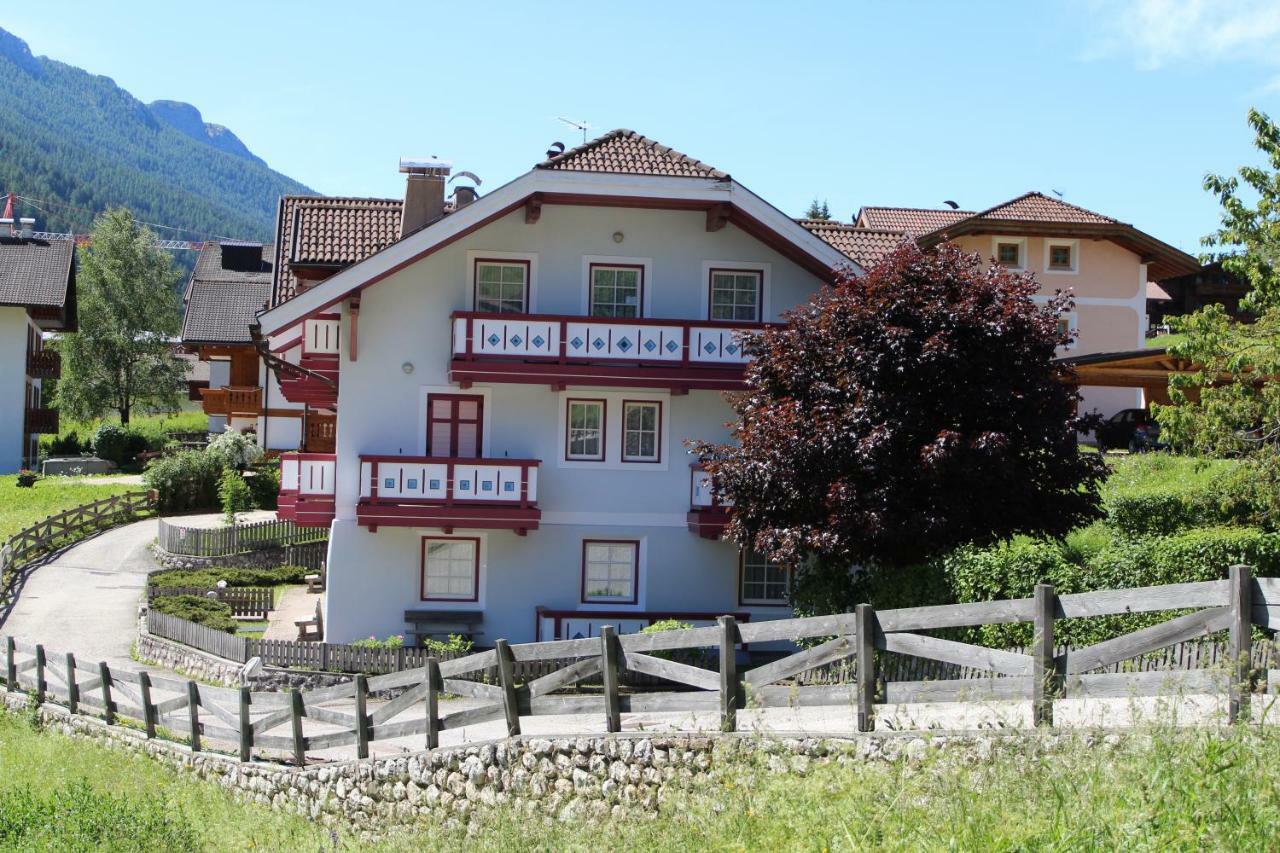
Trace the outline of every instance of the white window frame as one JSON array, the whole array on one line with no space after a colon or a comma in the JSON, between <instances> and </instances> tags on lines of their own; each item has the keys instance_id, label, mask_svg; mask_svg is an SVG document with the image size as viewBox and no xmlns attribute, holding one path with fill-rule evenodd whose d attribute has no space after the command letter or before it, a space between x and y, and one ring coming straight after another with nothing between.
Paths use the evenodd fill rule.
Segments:
<instances>
[{"instance_id":1,"label":"white window frame","mask_svg":"<svg viewBox=\"0 0 1280 853\"><path fill-rule=\"evenodd\" d=\"M418 597L419 601L444 609L450 608L475 610L484 608L487 570L487 539L485 534L480 532L468 532L464 534L453 535L439 534L427 534L419 537L419 586ZM426 598L427 544L428 540L476 540L478 571L474 574L476 586L475 598Z\"/></svg>"},{"instance_id":2,"label":"white window frame","mask_svg":"<svg viewBox=\"0 0 1280 853\"><path fill-rule=\"evenodd\" d=\"M673 399L668 391L603 390L580 388L569 388L557 393L557 427L556 438L559 448L554 457L556 467L570 469L614 470L636 472L663 472L670 469L672 457L679 456L679 448L671 448ZM661 403L661 411L659 443L660 462L625 462L620 458L623 444L621 415L624 401ZM568 446L568 403L569 399L597 399L606 401L605 434L605 458L601 460L565 459L565 451ZM486 437L489 433L488 414L490 410L486 398ZM425 430L425 415L421 430Z\"/></svg>"},{"instance_id":3,"label":"white window frame","mask_svg":"<svg viewBox=\"0 0 1280 853\"><path fill-rule=\"evenodd\" d=\"M607 456L608 399L604 398L581 396L570 396L565 399L565 422L563 456L566 461L593 462L604 462ZM575 455L571 452L572 440L572 430L571 409L574 404L593 404L597 406L600 412L598 436L599 448L598 454L586 455Z\"/></svg>"},{"instance_id":4,"label":"white window frame","mask_svg":"<svg viewBox=\"0 0 1280 853\"><path fill-rule=\"evenodd\" d=\"M771 565L780 569L785 575L785 593L783 599L755 598L750 597L746 594L748 561L755 553L750 550L739 551L739 601L741 605L750 606L784 607L790 605L789 595L791 590L793 577L791 571L765 559L766 575L763 582L766 590L769 584L767 573Z\"/></svg>"},{"instance_id":5,"label":"white window frame","mask_svg":"<svg viewBox=\"0 0 1280 853\"><path fill-rule=\"evenodd\" d=\"M526 313L538 313L538 277L539 257L537 253L500 251L471 250L466 252L465 288L464 303L468 311L478 311L475 300L476 290L476 262L485 260L502 261L516 261L528 263L528 281L526 285Z\"/></svg>"},{"instance_id":6,"label":"white window frame","mask_svg":"<svg viewBox=\"0 0 1280 853\"><path fill-rule=\"evenodd\" d=\"M1046 238L1044 242L1044 273L1054 275L1077 275L1079 271L1079 240ZM1067 247L1071 253L1071 268L1052 268L1051 263L1051 255L1053 247Z\"/></svg>"},{"instance_id":7,"label":"white window frame","mask_svg":"<svg viewBox=\"0 0 1280 853\"><path fill-rule=\"evenodd\" d=\"M1028 262L1027 251L1027 238L1023 237L1003 236L993 236L992 241L991 257L994 263L1011 271L1026 271ZM1008 244L1013 243L1018 245L1019 261L1019 266L1006 266L999 261L999 244Z\"/></svg>"},{"instance_id":8,"label":"white window frame","mask_svg":"<svg viewBox=\"0 0 1280 853\"><path fill-rule=\"evenodd\" d=\"M639 539L612 539L605 537L584 537L582 543L580 605L634 607L638 606L640 601L643 541ZM631 587L629 596L591 596L588 591L588 570L591 563L588 559L589 545L624 546L630 546L632 550L629 582ZM608 564L613 565L611 559Z\"/></svg>"},{"instance_id":9,"label":"white window frame","mask_svg":"<svg viewBox=\"0 0 1280 853\"><path fill-rule=\"evenodd\" d=\"M581 264L580 313L585 317L590 316L591 306L591 266L626 266L642 268L641 302L638 318L652 317L651 307L653 284L653 258L597 255L583 255ZM624 320L632 318L617 318Z\"/></svg>"},{"instance_id":10,"label":"white window frame","mask_svg":"<svg viewBox=\"0 0 1280 853\"><path fill-rule=\"evenodd\" d=\"M663 426L665 405L662 400L642 399L623 399L620 411L620 436L619 457L624 464L660 464L664 458L663 449L664 435ZM654 457L642 456L629 457L626 452L627 418L627 409L633 407L656 407L657 411L654 420Z\"/></svg>"},{"instance_id":11,"label":"white window frame","mask_svg":"<svg viewBox=\"0 0 1280 853\"><path fill-rule=\"evenodd\" d=\"M769 322L773 317L771 305L771 275L772 265L766 262L754 261L703 261L700 289L700 316L711 322L711 270L758 272L761 276L761 289L759 322ZM712 322L732 325L733 321L717 320ZM737 321L744 324L749 321Z\"/></svg>"}]
</instances>

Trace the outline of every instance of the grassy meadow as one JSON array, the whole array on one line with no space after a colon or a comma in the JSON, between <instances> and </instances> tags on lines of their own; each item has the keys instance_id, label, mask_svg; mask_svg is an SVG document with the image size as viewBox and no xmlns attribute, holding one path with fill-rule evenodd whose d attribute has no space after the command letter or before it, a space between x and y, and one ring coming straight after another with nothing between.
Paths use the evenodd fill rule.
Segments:
<instances>
[{"instance_id":1,"label":"grassy meadow","mask_svg":"<svg viewBox=\"0 0 1280 853\"><path fill-rule=\"evenodd\" d=\"M4 541L20 530L42 520L46 517L74 507L114 495L143 489L142 485L114 482L109 478L44 477L29 488L18 488L16 475L0 476L0 542Z\"/></svg>"}]
</instances>

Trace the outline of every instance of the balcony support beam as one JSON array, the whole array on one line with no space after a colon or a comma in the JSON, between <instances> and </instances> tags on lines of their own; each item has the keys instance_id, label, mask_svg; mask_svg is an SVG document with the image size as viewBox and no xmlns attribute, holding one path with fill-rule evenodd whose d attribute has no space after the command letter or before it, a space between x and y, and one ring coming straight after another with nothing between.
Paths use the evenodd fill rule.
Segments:
<instances>
[{"instance_id":1,"label":"balcony support beam","mask_svg":"<svg viewBox=\"0 0 1280 853\"><path fill-rule=\"evenodd\" d=\"M527 200L525 206L525 220L526 224L535 224L539 221L542 209L543 201L543 197L542 193L535 192Z\"/></svg>"}]
</instances>

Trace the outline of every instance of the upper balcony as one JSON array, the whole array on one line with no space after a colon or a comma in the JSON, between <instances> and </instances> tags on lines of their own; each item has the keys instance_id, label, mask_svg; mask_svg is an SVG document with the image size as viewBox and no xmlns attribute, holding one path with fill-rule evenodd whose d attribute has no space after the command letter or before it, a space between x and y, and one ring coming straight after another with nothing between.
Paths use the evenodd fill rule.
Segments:
<instances>
[{"instance_id":1,"label":"upper balcony","mask_svg":"<svg viewBox=\"0 0 1280 853\"><path fill-rule=\"evenodd\" d=\"M27 352L26 374L33 379L58 379L61 375L61 361L59 352L52 350L38 350Z\"/></svg>"},{"instance_id":2,"label":"upper balcony","mask_svg":"<svg viewBox=\"0 0 1280 853\"><path fill-rule=\"evenodd\" d=\"M328 527L335 514L335 491L336 457L332 454L310 453L285 453L280 456L281 472L281 481L278 499L277 518L292 521L299 526Z\"/></svg>"},{"instance_id":3,"label":"upper balcony","mask_svg":"<svg viewBox=\"0 0 1280 853\"><path fill-rule=\"evenodd\" d=\"M512 530L521 536L538 527L542 512L536 507L538 460L498 458L490 459L361 455L360 499L356 509L358 522L375 532L380 526L432 527L451 533L455 528Z\"/></svg>"},{"instance_id":4,"label":"upper balcony","mask_svg":"<svg viewBox=\"0 0 1280 853\"><path fill-rule=\"evenodd\" d=\"M300 370L281 370L279 384L282 395L291 402L305 404L319 408L331 409L336 407L339 366L341 323L337 315L323 315L304 320L292 339L273 349L283 360L286 353L297 348L298 354L295 364Z\"/></svg>"},{"instance_id":5,"label":"upper balcony","mask_svg":"<svg viewBox=\"0 0 1280 853\"><path fill-rule=\"evenodd\" d=\"M262 388L254 386L226 386L218 388L200 388L202 408L206 415L232 417L250 417L255 418L261 413L262 401Z\"/></svg>"},{"instance_id":6,"label":"upper balcony","mask_svg":"<svg viewBox=\"0 0 1280 853\"><path fill-rule=\"evenodd\" d=\"M712 476L695 463L691 468L690 509L687 515L688 529L704 538L716 540L721 539L728 524L732 502L722 500L714 493Z\"/></svg>"},{"instance_id":7,"label":"upper balcony","mask_svg":"<svg viewBox=\"0 0 1280 853\"><path fill-rule=\"evenodd\" d=\"M560 389L568 385L665 388L679 394L691 390L741 390L747 358L736 332L759 330L766 324L736 324L702 321L519 314L495 314L459 311L453 314L453 340L450 378L464 387L476 382L547 384Z\"/></svg>"}]
</instances>

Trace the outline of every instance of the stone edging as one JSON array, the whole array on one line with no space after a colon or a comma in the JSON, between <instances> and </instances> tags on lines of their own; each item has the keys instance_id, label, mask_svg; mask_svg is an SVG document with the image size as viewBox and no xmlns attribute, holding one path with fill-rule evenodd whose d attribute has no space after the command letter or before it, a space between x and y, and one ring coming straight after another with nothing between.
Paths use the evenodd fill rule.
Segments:
<instances>
[{"instance_id":1,"label":"stone edging","mask_svg":"<svg viewBox=\"0 0 1280 853\"><path fill-rule=\"evenodd\" d=\"M287 550L283 547L272 547L225 556L215 557L205 557L175 554L162 549L157 542L151 545L152 554L163 570L195 570L207 568L271 568L287 564Z\"/></svg>"}]
</instances>

